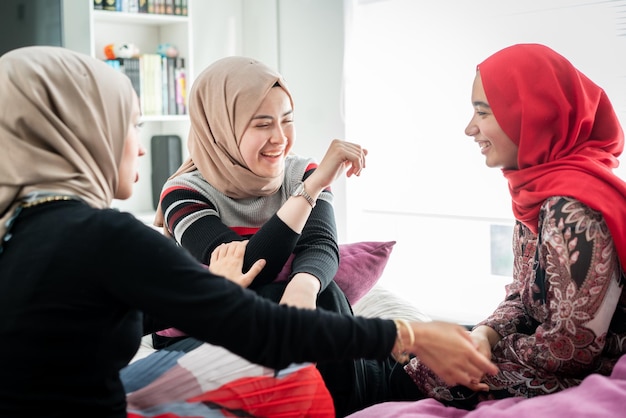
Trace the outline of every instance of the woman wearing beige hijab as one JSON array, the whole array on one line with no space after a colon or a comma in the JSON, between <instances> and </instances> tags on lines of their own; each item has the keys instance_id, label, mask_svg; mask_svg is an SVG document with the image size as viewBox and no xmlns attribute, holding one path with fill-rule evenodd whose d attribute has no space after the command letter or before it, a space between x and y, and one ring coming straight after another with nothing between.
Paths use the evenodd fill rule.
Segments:
<instances>
[{"instance_id":1,"label":"woman wearing beige hijab","mask_svg":"<svg viewBox=\"0 0 626 418\"><path fill-rule=\"evenodd\" d=\"M275 302L305 308L323 308L330 311L352 314L349 302L333 279L338 269L339 255L331 184L339 175L358 176L364 168L367 151L357 144L334 139L319 165L310 158L294 155L291 151L296 139L294 103L285 81L281 75L261 62L246 57L232 56L215 61L199 75L191 89L189 107L191 123L188 145L190 157L164 185L156 225L165 225L167 234L171 235L199 261L208 265L213 251L231 242L249 240L244 257L244 271L258 259L267 260L264 268L248 287ZM367 374L375 380L383 380L396 362L369 365L360 360L350 362L322 362L318 365L340 411L353 409L372 397L366 393ZM154 336L155 347L163 347L179 340L174 330L166 330ZM290 256L292 261L287 281L275 281ZM402 378L410 385L410 381L398 366Z\"/></svg>"},{"instance_id":2,"label":"woman wearing beige hijab","mask_svg":"<svg viewBox=\"0 0 626 418\"><path fill-rule=\"evenodd\" d=\"M290 153L295 140L294 103L282 76L259 61L237 56L219 59L199 75L191 89L189 106L192 125L188 140L189 158L164 186L155 225L161 226L201 262L209 264L210 254L221 244L248 239L244 267L249 267L255 260L265 259L268 264L249 287L277 301L299 307L314 308L318 305L331 310L350 312L350 307L341 291L332 280L338 265L338 249L330 184L347 169L347 176L358 175L365 166L366 150L355 144L337 140L333 141L319 166L311 158L304 158ZM269 290L265 285L275 280L291 253L295 253L290 280Z\"/></svg>"},{"instance_id":3,"label":"woman wearing beige hijab","mask_svg":"<svg viewBox=\"0 0 626 418\"><path fill-rule=\"evenodd\" d=\"M479 354L458 326L440 323L403 323L389 320L356 318L315 310L297 309L268 302L236 284L210 273L176 244L129 215L108 208L113 198L127 199L137 178L137 159L145 152L136 135L141 113L129 79L96 59L58 47L25 47L0 56L0 226L0 371L0 417L127 417L125 395L118 373L138 350L142 327L141 312L158 318L200 340L219 345L251 361L273 368L285 368L289 363L352 358L385 358L391 351L417 353L451 383L468 383L472 378L495 370L489 361ZM257 263L243 277L256 275L264 263Z\"/></svg>"}]
</instances>

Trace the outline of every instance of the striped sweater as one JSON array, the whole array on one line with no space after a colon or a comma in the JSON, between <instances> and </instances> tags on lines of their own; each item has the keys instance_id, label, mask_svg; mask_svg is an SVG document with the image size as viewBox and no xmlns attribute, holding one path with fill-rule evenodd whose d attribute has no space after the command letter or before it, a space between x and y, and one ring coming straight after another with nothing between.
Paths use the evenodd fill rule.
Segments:
<instances>
[{"instance_id":1,"label":"striped sweater","mask_svg":"<svg viewBox=\"0 0 626 418\"><path fill-rule=\"evenodd\" d=\"M277 192L269 196L240 199L229 198L209 184L198 171L186 173L166 182L161 195L161 204L164 214L165 224L172 236L200 262L208 264L211 252L220 244L237 240L249 239L244 260L245 271L257 260L263 257L268 263L250 287L254 288L274 280L291 254L296 254L292 266L292 275L299 272L309 273L320 279L322 291L333 278L338 268L338 251L335 218L332 203L333 196L329 189L322 191L301 234L297 234L277 217L276 213L288 199L298 183L308 177L318 166L310 159L292 155L286 158L284 182Z\"/></svg>"}]
</instances>

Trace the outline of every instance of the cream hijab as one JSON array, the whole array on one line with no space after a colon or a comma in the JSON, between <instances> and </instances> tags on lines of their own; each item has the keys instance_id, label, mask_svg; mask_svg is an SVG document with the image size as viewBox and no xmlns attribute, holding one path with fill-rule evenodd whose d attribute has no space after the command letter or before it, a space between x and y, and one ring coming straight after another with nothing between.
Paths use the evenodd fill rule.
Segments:
<instances>
[{"instance_id":1,"label":"cream hijab","mask_svg":"<svg viewBox=\"0 0 626 418\"><path fill-rule=\"evenodd\" d=\"M262 63L250 58L233 56L220 59L209 66L198 76L191 89L189 99L189 107L191 126L187 144L190 156L169 179L197 169L212 186L229 197L235 199L270 195L276 192L282 185L284 173L274 177L259 177L247 167L239 150L241 139L250 121L272 87L277 83L288 93L293 108L293 100L284 80L281 75ZM163 215L159 205L154 224L163 227Z\"/></svg>"},{"instance_id":2,"label":"cream hijab","mask_svg":"<svg viewBox=\"0 0 626 418\"><path fill-rule=\"evenodd\" d=\"M20 48L9 52L0 57L0 189L0 238L6 231L5 223L21 199L30 192L47 191L77 195L95 209L109 207L117 187L119 166L127 132L130 125L134 91L128 78L101 61L63 48L38 46Z\"/></svg>"}]
</instances>

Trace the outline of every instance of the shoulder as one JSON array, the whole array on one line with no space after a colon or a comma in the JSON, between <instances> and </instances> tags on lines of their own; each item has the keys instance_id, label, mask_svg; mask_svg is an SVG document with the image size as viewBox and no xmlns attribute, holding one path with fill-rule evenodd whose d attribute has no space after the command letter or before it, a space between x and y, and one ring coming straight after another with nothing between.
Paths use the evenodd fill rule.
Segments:
<instances>
[{"instance_id":1,"label":"shoulder","mask_svg":"<svg viewBox=\"0 0 626 418\"><path fill-rule=\"evenodd\" d=\"M285 177L299 177L299 180L302 180L305 172L315 169L318 166L314 159L300 156L292 154L286 157L285 164Z\"/></svg>"},{"instance_id":2,"label":"shoulder","mask_svg":"<svg viewBox=\"0 0 626 418\"><path fill-rule=\"evenodd\" d=\"M304 179L306 172L313 170L317 167L317 163L313 159L292 154L286 157L285 164L285 180L284 180L287 190L291 190L296 184Z\"/></svg>"},{"instance_id":3,"label":"shoulder","mask_svg":"<svg viewBox=\"0 0 626 418\"><path fill-rule=\"evenodd\" d=\"M565 196L554 196L545 200L541 209L543 220L544 222L549 219L561 218L567 221L575 221L581 219L587 219L593 221L599 222L603 221L603 217L601 213L593 209L584 203L574 198Z\"/></svg>"},{"instance_id":4,"label":"shoulder","mask_svg":"<svg viewBox=\"0 0 626 418\"><path fill-rule=\"evenodd\" d=\"M210 200L216 197L225 196L221 192L212 186L202 175L197 169L195 171L184 173L166 181L163 187L163 194L175 196L178 198L182 198L180 192L184 197L190 193L199 194Z\"/></svg>"},{"instance_id":5,"label":"shoulder","mask_svg":"<svg viewBox=\"0 0 626 418\"><path fill-rule=\"evenodd\" d=\"M113 209L99 209L80 202L67 202L39 208L35 207L30 217L29 228L37 228L43 231L67 248L71 248L80 251L90 248L101 248L107 251L112 248L117 248L126 244L139 237L146 237L150 240L154 238L153 233L160 236L160 233L146 225L131 214Z\"/></svg>"},{"instance_id":6,"label":"shoulder","mask_svg":"<svg viewBox=\"0 0 626 418\"><path fill-rule=\"evenodd\" d=\"M606 236L610 235L609 231L603 216L599 211L595 210L586 204L574 198L563 196L554 196L547 199L542 206L540 217L540 228L545 231L546 229L564 231L570 229L572 233L579 233L587 231L587 234Z\"/></svg>"},{"instance_id":7,"label":"shoulder","mask_svg":"<svg viewBox=\"0 0 626 418\"><path fill-rule=\"evenodd\" d=\"M126 236L135 236L140 235L146 232L150 232L151 228L130 213L117 210L118 209L98 209L90 208L83 222L85 230L89 229L98 231L100 238L109 237L114 240L118 240Z\"/></svg>"}]
</instances>

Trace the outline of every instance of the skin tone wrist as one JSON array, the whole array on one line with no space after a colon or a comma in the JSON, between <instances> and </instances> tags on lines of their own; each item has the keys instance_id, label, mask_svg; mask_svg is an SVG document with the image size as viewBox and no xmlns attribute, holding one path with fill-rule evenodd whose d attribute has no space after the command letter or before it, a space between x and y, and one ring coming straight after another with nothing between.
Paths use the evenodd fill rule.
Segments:
<instances>
[{"instance_id":1,"label":"skin tone wrist","mask_svg":"<svg viewBox=\"0 0 626 418\"><path fill-rule=\"evenodd\" d=\"M307 193L316 201L319 196L324 188L323 186L319 185L314 182L314 175L312 175L304 181L304 186Z\"/></svg>"},{"instance_id":2,"label":"skin tone wrist","mask_svg":"<svg viewBox=\"0 0 626 418\"><path fill-rule=\"evenodd\" d=\"M499 342L501 338L499 334L495 330L490 327L482 325L472 331L471 333L473 336L486 339L489 343L491 349Z\"/></svg>"},{"instance_id":3,"label":"skin tone wrist","mask_svg":"<svg viewBox=\"0 0 626 418\"><path fill-rule=\"evenodd\" d=\"M287 286L283 295L280 301L281 304L303 308L314 309L317 307L317 297L321 287L319 280L313 275L306 273L297 273L291 280Z\"/></svg>"}]
</instances>

